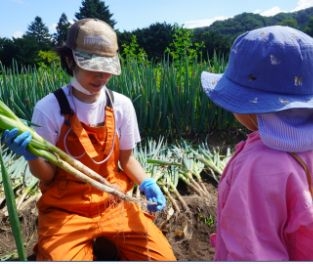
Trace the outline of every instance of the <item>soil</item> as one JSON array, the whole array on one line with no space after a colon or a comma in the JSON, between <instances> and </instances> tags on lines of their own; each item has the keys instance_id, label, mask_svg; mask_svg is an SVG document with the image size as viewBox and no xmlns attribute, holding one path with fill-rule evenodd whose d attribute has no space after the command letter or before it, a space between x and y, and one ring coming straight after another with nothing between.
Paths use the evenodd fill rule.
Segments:
<instances>
[{"instance_id":1,"label":"soil","mask_svg":"<svg viewBox=\"0 0 313 264\"><path fill-rule=\"evenodd\" d=\"M210 233L214 232L215 226L216 187L208 182L204 183L207 190L206 195L200 196L191 192L182 185L183 190L180 198L175 198L174 202L177 208L172 207L170 202L165 210L156 216L155 222L166 236L171 244L178 261L209 261L213 259L214 249L210 247L209 238ZM35 204L37 200L33 198L31 202L18 213L23 231L24 241L26 245L27 253L31 261L33 247L37 241L36 228L37 213ZM0 210L0 260L16 260L16 247L7 215L6 208L3 204ZM104 260L104 257L99 256L97 260Z\"/></svg>"}]
</instances>

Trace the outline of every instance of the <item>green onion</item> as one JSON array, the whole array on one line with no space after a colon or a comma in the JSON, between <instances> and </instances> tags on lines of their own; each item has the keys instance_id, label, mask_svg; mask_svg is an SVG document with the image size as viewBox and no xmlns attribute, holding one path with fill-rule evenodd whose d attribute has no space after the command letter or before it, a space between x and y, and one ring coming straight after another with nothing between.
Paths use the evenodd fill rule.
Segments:
<instances>
[{"instance_id":1,"label":"green onion","mask_svg":"<svg viewBox=\"0 0 313 264\"><path fill-rule=\"evenodd\" d=\"M98 189L117 196L122 199L127 200L133 200L135 199L126 194L121 191L111 184L104 178L102 176L69 155L54 145L47 141L38 134L31 128L25 124L15 115L11 109L0 100L0 130L4 130L8 129L17 128L20 133L28 131L32 134L32 139L28 146L30 152L37 156L45 159L54 165L70 173L79 179L83 181L88 183L94 187Z\"/></svg>"},{"instance_id":2,"label":"green onion","mask_svg":"<svg viewBox=\"0 0 313 264\"><path fill-rule=\"evenodd\" d=\"M11 182L7 172L5 168L2 156L2 150L0 154L0 159L2 178L4 191L6 199L6 203L8 211L9 219L11 226L12 232L14 236L15 241L18 253L19 260L24 261L28 260L27 259L26 252L24 246L19 219L18 217L14 194Z\"/></svg>"}]
</instances>

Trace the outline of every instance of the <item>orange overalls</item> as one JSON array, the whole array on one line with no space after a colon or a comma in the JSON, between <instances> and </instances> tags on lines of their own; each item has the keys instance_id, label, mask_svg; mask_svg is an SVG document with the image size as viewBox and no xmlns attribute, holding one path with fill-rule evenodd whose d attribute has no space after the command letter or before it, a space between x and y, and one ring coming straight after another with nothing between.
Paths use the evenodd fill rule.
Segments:
<instances>
[{"instance_id":1,"label":"orange overalls","mask_svg":"<svg viewBox=\"0 0 313 264\"><path fill-rule=\"evenodd\" d=\"M98 190L86 183L81 182L72 175L58 168L55 178L47 190L43 190L43 194L37 204L39 212L38 223L38 242L35 248L37 260L64 260L89 261L94 259L92 246L95 238L100 237L105 237L114 243L118 251L119 259L124 260L162 260L166 261L176 260L171 247L165 237L153 222L151 216L141 210L136 203L125 201L121 201L112 195ZM90 127L80 122L75 114L65 114L65 120L57 143L58 147L69 152L83 163L106 178L110 183L118 185L123 192L129 191L133 185L127 175L118 168L119 152L119 140L115 130L113 108L106 106L104 126ZM106 162L102 162L108 155L111 149L114 139L114 148L111 155Z\"/></svg>"}]
</instances>

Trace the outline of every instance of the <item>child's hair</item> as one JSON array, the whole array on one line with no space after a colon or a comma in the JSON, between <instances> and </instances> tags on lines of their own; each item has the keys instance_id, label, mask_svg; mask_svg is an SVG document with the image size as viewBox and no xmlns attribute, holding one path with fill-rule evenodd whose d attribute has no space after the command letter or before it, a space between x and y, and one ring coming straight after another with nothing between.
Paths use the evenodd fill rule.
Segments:
<instances>
[{"instance_id":1,"label":"child's hair","mask_svg":"<svg viewBox=\"0 0 313 264\"><path fill-rule=\"evenodd\" d=\"M73 76L73 72L75 67L76 67L76 63L74 59L72 51L69 47L65 46L61 46L63 47L57 47L55 50L59 56L61 61L61 66L64 71L71 76Z\"/></svg>"}]
</instances>

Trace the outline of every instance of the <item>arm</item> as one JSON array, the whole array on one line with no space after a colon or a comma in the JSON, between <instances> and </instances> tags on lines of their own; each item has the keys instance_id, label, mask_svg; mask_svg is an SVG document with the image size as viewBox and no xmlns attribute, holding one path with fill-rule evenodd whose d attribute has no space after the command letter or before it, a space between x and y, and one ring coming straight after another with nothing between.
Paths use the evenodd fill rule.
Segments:
<instances>
[{"instance_id":1,"label":"arm","mask_svg":"<svg viewBox=\"0 0 313 264\"><path fill-rule=\"evenodd\" d=\"M43 159L32 154L28 149L28 145L32 138L31 134L28 132L24 132L18 135L18 129L15 128L11 130L5 130L3 133L2 138L5 144L14 152L19 155L22 155L28 162L31 173L41 181L44 183L48 183L54 178L56 168Z\"/></svg>"},{"instance_id":2,"label":"arm","mask_svg":"<svg viewBox=\"0 0 313 264\"><path fill-rule=\"evenodd\" d=\"M310 225L302 226L292 233L287 236L288 244L288 250L290 253L290 260L300 261L311 260L313 259L313 253L312 249L313 239L313 221Z\"/></svg>"},{"instance_id":3,"label":"arm","mask_svg":"<svg viewBox=\"0 0 313 264\"><path fill-rule=\"evenodd\" d=\"M132 181L139 185L140 191L144 193L148 201L148 205L147 206L148 210L153 212L162 210L166 204L166 200L160 188L157 184L155 180L147 176L143 168L136 158L132 155L132 149L128 150L120 150L120 159L119 159L121 167L128 176Z\"/></svg>"},{"instance_id":4,"label":"arm","mask_svg":"<svg viewBox=\"0 0 313 264\"><path fill-rule=\"evenodd\" d=\"M140 183L148 177L145 172L141 165L138 161L133 155L131 150L120 150L120 159L119 159L121 167L123 170L132 181L137 184L140 185Z\"/></svg>"},{"instance_id":5,"label":"arm","mask_svg":"<svg viewBox=\"0 0 313 264\"><path fill-rule=\"evenodd\" d=\"M40 158L38 158L31 160L28 161L29 167L32 174L41 181L45 183L48 183L52 181L54 177L56 169L56 167L48 162L42 158L38 157Z\"/></svg>"}]
</instances>

